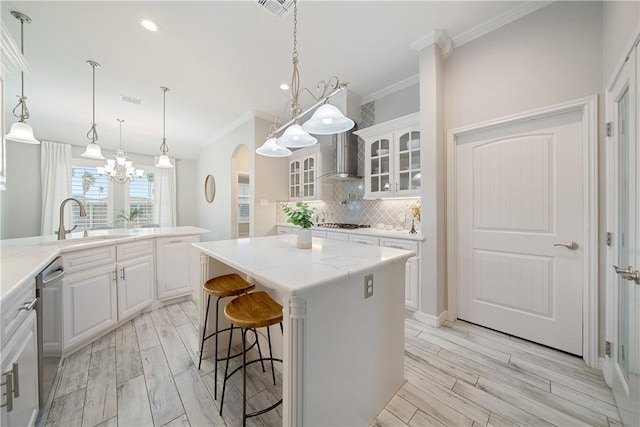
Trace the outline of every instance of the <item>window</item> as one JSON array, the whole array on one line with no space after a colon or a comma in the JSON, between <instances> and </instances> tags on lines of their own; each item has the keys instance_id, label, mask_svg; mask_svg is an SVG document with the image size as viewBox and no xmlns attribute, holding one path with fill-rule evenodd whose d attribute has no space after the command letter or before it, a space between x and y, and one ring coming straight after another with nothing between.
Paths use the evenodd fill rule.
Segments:
<instances>
[{"instance_id":1,"label":"window","mask_svg":"<svg viewBox=\"0 0 640 427\"><path fill-rule=\"evenodd\" d=\"M79 214L79 208L77 204L72 203L72 212L73 224L84 224L87 229L99 227L104 227L109 225L109 183L107 178L98 174L95 167L73 167L72 180L72 196L78 199L84 204L86 212L86 218L81 218Z\"/></svg>"},{"instance_id":2,"label":"window","mask_svg":"<svg viewBox=\"0 0 640 427\"><path fill-rule=\"evenodd\" d=\"M140 211L140 215L134 220L134 224L137 226L144 224L149 224L154 222L154 176L153 172L145 172L145 175L141 178L129 183L129 211L136 209Z\"/></svg>"},{"instance_id":3,"label":"window","mask_svg":"<svg viewBox=\"0 0 640 427\"><path fill-rule=\"evenodd\" d=\"M81 201L85 206L87 216L83 218L79 216L79 208L77 204L71 204L72 220L74 225L78 225L80 229L121 228L125 226L117 217L123 210L128 214L136 208L140 213L133 222L134 226L154 223L154 175L152 166L137 166L145 171L145 176L123 185L110 182L106 176L98 174L96 166L103 163L84 159L74 159L72 171L72 196Z\"/></svg>"}]
</instances>

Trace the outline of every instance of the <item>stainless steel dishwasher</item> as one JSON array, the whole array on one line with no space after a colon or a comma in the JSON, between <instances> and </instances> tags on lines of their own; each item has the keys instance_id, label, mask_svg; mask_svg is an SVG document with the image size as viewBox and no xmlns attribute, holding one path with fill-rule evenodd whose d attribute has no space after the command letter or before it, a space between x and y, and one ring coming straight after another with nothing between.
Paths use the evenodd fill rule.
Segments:
<instances>
[{"instance_id":1,"label":"stainless steel dishwasher","mask_svg":"<svg viewBox=\"0 0 640 427\"><path fill-rule=\"evenodd\" d=\"M52 387L61 358L62 352L62 289L61 282L64 275L64 269L61 257L56 257L36 278L36 293L37 301L36 305L38 340L38 362L39 396L40 409L44 408L50 391Z\"/></svg>"}]
</instances>

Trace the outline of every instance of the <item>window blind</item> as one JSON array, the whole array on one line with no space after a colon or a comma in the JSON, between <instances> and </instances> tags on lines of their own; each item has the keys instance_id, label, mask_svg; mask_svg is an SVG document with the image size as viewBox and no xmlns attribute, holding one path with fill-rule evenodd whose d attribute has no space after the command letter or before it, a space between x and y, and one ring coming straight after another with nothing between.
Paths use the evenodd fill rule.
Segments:
<instances>
[{"instance_id":1,"label":"window blind","mask_svg":"<svg viewBox=\"0 0 640 427\"><path fill-rule=\"evenodd\" d=\"M85 218L80 217L79 206L73 202L72 206L72 212L73 224L77 224L81 227L88 229L107 226L108 216L108 193L109 189L108 180L105 176L99 176L95 167L74 166L72 174L72 195L83 203L87 214Z\"/></svg>"}]
</instances>

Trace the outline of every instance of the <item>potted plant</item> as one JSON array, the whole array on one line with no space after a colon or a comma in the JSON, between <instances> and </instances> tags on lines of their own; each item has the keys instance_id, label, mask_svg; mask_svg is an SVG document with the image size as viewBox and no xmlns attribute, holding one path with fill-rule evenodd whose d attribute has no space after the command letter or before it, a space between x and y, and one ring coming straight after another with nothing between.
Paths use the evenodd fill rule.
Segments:
<instances>
[{"instance_id":1,"label":"potted plant","mask_svg":"<svg viewBox=\"0 0 640 427\"><path fill-rule=\"evenodd\" d=\"M313 225L313 221L314 213L312 209L310 209L308 204L303 202L296 202L294 207L289 205L283 204L282 209L288 217L287 222L301 227L302 229L298 231L297 240L297 247L300 249L310 249L312 245L312 238L310 229Z\"/></svg>"},{"instance_id":2,"label":"potted plant","mask_svg":"<svg viewBox=\"0 0 640 427\"><path fill-rule=\"evenodd\" d=\"M120 211L116 216L117 222L123 222L125 228L132 228L134 220L142 215L142 211L138 208L133 208L135 209L131 209L129 213L122 209Z\"/></svg>"}]
</instances>

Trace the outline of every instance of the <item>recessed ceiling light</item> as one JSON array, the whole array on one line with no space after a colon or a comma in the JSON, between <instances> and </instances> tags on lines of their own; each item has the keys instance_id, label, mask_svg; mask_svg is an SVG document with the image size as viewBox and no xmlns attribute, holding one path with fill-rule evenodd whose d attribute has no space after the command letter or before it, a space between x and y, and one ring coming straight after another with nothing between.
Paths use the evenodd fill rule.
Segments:
<instances>
[{"instance_id":1,"label":"recessed ceiling light","mask_svg":"<svg viewBox=\"0 0 640 427\"><path fill-rule=\"evenodd\" d=\"M289 86L287 83L283 83L280 85L280 89L284 91L289 90L290 87Z\"/></svg>"},{"instance_id":2,"label":"recessed ceiling light","mask_svg":"<svg viewBox=\"0 0 640 427\"><path fill-rule=\"evenodd\" d=\"M154 32L156 32L158 29L157 25L152 21L148 19L142 19L141 18L140 23L143 27L149 31Z\"/></svg>"}]
</instances>

